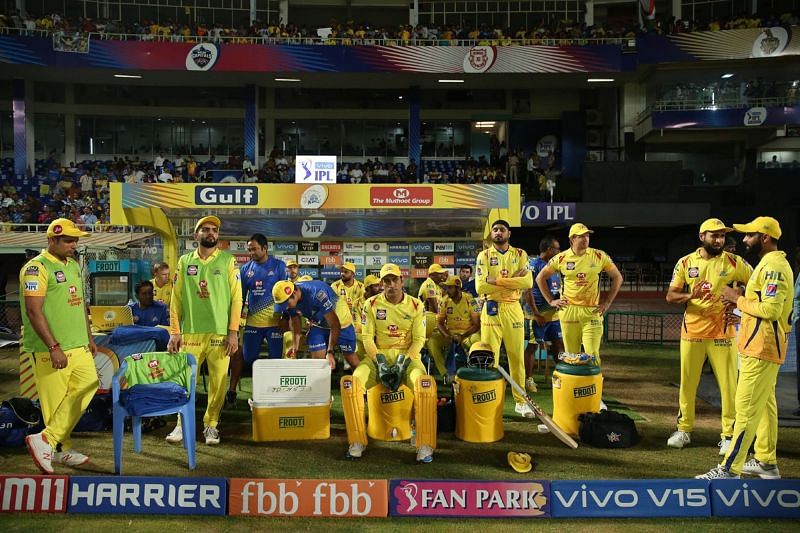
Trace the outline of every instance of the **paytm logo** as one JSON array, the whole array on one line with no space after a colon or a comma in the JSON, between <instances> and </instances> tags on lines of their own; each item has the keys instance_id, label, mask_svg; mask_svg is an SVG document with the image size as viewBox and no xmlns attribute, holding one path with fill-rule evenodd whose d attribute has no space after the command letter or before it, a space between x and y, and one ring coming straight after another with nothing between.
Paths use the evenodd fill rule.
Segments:
<instances>
[{"instance_id":1,"label":"paytm logo","mask_svg":"<svg viewBox=\"0 0 800 533\"><path fill-rule=\"evenodd\" d=\"M253 206L258 204L258 188L254 186L200 186L195 189L195 204L200 205L214 205Z\"/></svg>"}]
</instances>

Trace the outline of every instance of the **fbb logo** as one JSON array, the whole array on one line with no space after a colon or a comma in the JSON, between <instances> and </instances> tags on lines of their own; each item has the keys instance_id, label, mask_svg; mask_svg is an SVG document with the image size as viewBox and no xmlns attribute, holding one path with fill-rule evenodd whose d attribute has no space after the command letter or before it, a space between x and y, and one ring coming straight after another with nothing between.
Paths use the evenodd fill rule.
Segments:
<instances>
[{"instance_id":1,"label":"fbb logo","mask_svg":"<svg viewBox=\"0 0 800 533\"><path fill-rule=\"evenodd\" d=\"M0 512L35 512L64 513L67 509L67 476L0 476Z\"/></svg>"},{"instance_id":2,"label":"fbb logo","mask_svg":"<svg viewBox=\"0 0 800 533\"><path fill-rule=\"evenodd\" d=\"M386 480L339 480L333 481L317 480L239 479L230 479L229 515L279 516L350 517L386 517L388 513L388 489Z\"/></svg>"},{"instance_id":3,"label":"fbb logo","mask_svg":"<svg viewBox=\"0 0 800 533\"><path fill-rule=\"evenodd\" d=\"M195 204L200 205L258 205L258 188L253 186L203 186L195 188Z\"/></svg>"}]
</instances>

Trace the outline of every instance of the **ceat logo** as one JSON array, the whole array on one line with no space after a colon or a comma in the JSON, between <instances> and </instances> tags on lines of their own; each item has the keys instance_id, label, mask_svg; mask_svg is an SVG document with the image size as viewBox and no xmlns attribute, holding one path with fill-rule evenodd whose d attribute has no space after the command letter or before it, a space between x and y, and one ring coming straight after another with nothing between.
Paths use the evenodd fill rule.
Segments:
<instances>
[{"instance_id":1,"label":"ceat logo","mask_svg":"<svg viewBox=\"0 0 800 533\"><path fill-rule=\"evenodd\" d=\"M275 516L342 517L386 517L388 513L388 483L384 480L339 480L331 481L323 480L237 479L230 479L229 515Z\"/></svg>"},{"instance_id":2,"label":"ceat logo","mask_svg":"<svg viewBox=\"0 0 800 533\"><path fill-rule=\"evenodd\" d=\"M403 206L433 206L433 191L432 187L415 187L411 188L383 187L370 187L370 202L372 206L382 206L386 207Z\"/></svg>"}]
</instances>

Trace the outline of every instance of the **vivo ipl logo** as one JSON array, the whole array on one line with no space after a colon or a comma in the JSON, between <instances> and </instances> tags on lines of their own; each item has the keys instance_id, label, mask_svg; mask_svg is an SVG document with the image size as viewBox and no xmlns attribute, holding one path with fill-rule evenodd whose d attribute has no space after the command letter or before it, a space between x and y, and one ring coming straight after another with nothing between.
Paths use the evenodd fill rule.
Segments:
<instances>
[{"instance_id":1,"label":"vivo ipl logo","mask_svg":"<svg viewBox=\"0 0 800 533\"><path fill-rule=\"evenodd\" d=\"M254 206L258 204L258 188L254 186L203 186L195 188L195 205L222 205L245 206Z\"/></svg>"},{"instance_id":2,"label":"vivo ipl logo","mask_svg":"<svg viewBox=\"0 0 800 533\"><path fill-rule=\"evenodd\" d=\"M323 156L325 157L309 157L298 160L296 166L296 182L303 183L311 181L325 183L336 183L336 164L335 157Z\"/></svg>"}]
</instances>

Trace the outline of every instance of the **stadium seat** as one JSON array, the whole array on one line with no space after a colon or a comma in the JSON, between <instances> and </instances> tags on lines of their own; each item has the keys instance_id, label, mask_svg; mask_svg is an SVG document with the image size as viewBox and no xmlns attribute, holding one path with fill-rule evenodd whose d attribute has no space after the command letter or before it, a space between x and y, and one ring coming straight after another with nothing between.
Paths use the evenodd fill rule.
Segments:
<instances>
[{"instance_id":1,"label":"stadium seat","mask_svg":"<svg viewBox=\"0 0 800 533\"><path fill-rule=\"evenodd\" d=\"M195 406L196 380L197 365L194 356L188 353L169 354L163 351L129 355L123 360L118 371L114 374L112 382L114 470L117 475L121 474L122 452L125 417L131 416L134 441L134 452L141 453L142 448L142 416L152 417L176 414L181 414L184 447L188 455L188 466L191 471L196 467ZM161 384L174 384L183 388L188 396L186 400L175 400L172 405L144 405L131 399L130 395L126 398L126 392L132 392L134 387L151 388L155 393Z\"/></svg>"}]
</instances>

